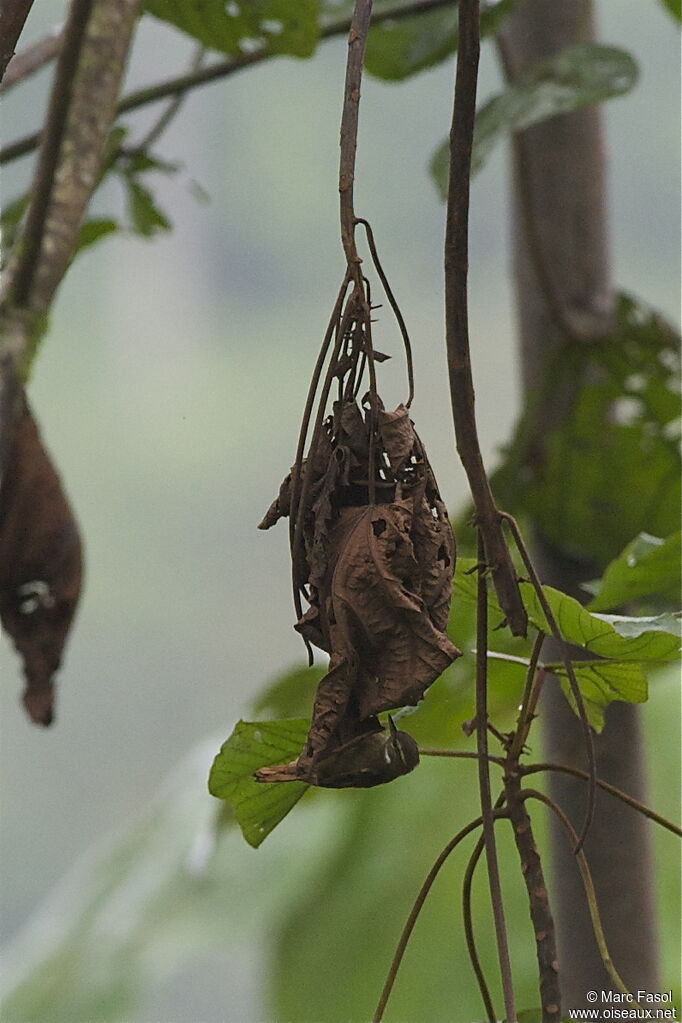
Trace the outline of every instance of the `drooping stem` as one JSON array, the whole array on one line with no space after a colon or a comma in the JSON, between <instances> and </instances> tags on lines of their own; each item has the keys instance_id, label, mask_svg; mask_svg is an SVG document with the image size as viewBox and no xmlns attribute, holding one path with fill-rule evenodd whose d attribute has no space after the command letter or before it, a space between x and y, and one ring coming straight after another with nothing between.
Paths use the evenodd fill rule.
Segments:
<instances>
[{"instance_id":1,"label":"drooping stem","mask_svg":"<svg viewBox=\"0 0 682 1023\"><path fill-rule=\"evenodd\" d=\"M371 16L372 0L356 0L348 38L348 52L340 136L340 155L339 182L341 238L349 269L353 273L359 288L359 267L360 261L354 241L355 217L353 197L361 83L363 60Z\"/></svg>"},{"instance_id":2,"label":"drooping stem","mask_svg":"<svg viewBox=\"0 0 682 1023\"><path fill-rule=\"evenodd\" d=\"M441 869L451 853L466 836L481 826L483 817L478 817L463 828L447 843L432 866L419 892L410 912L394 954L379 1002L372 1019L372 1023L381 1023L385 1009L397 976L403 957L416 922L429 892ZM498 819L506 816L506 810L500 809L493 812L494 819Z\"/></svg>"},{"instance_id":3,"label":"drooping stem","mask_svg":"<svg viewBox=\"0 0 682 1023\"><path fill-rule=\"evenodd\" d=\"M479 0L459 0L459 38L453 119L450 137L450 165L446 223L445 272L446 340L451 399L457 450L467 475L476 511L476 521L484 536L487 563L491 570L499 601L514 635L526 635L527 620L513 566L501 527L500 519L483 465L474 410L475 400L470 357L467 298L469 190L479 54Z\"/></svg>"},{"instance_id":4,"label":"drooping stem","mask_svg":"<svg viewBox=\"0 0 682 1023\"><path fill-rule=\"evenodd\" d=\"M510 1023L515 1023L516 1017L509 951L494 829L494 814L491 795L488 756L487 662L487 635L488 631L487 610L487 587L484 572L484 541L479 528L478 537L477 623L476 678L476 728L478 760L479 791L482 815L483 835L491 902L494 920L498 955L505 1007L505 1019Z\"/></svg>"}]
</instances>

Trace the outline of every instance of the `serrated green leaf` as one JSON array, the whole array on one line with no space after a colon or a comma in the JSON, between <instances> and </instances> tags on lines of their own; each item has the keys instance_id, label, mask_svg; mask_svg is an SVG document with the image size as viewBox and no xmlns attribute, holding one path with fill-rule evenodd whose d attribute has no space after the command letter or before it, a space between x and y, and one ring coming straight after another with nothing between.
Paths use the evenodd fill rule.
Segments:
<instances>
[{"instance_id":1,"label":"serrated green leaf","mask_svg":"<svg viewBox=\"0 0 682 1023\"><path fill-rule=\"evenodd\" d=\"M80 228L77 244L77 252L95 243L110 234L120 230L120 224L116 221L112 219L92 219L85 222Z\"/></svg>"},{"instance_id":2,"label":"serrated green leaf","mask_svg":"<svg viewBox=\"0 0 682 1023\"><path fill-rule=\"evenodd\" d=\"M589 723L596 732L601 732L604 724L604 711L612 701L622 701L632 703L646 702L648 695L648 683L641 664L633 662L602 661L585 665L574 661L573 666L576 678L584 703ZM560 678L562 689L573 710L577 713L577 709L564 666L560 664L551 665L551 670Z\"/></svg>"},{"instance_id":3,"label":"serrated green leaf","mask_svg":"<svg viewBox=\"0 0 682 1023\"><path fill-rule=\"evenodd\" d=\"M581 647L598 656L618 661L667 661L675 659L679 654L679 639L667 631L660 631L653 623L655 619L627 619L631 631L626 636L616 629L609 616L596 616L587 611L577 600L549 586L543 586L543 591L548 601L562 636L567 643ZM551 632L534 587L530 583L522 582L520 586L523 601L532 624L547 634Z\"/></svg>"},{"instance_id":4,"label":"serrated green leaf","mask_svg":"<svg viewBox=\"0 0 682 1023\"><path fill-rule=\"evenodd\" d=\"M256 849L289 812L309 787L303 782L261 783L254 781L253 775L260 767L289 762L297 757L307 737L310 721L301 719L269 722L238 722L233 732L214 759L209 776L209 790L211 794L230 803L246 841Z\"/></svg>"},{"instance_id":5,"label":"serrated green leaf","mask_svg":"<svg viewBox=\"0 0 682 1023\"><path fill-rule=\"evenodd\" d=\"M125 179L127 190L128 206L132 229L143 237L151 237L160 231L166 231L171 229L171 223L155 204L151 191L128 175Z\"/></svg>"},{"instance_id":6,"label":"serrated green leaf","mask_svg":"<svg viewBox=\"0 0 682 1023\"><path fill-rule=\"evenodd\" d=\"M679 597L681 585L682 532L678 531L663 539L640 533L606 569L601 579L584 587L595 595L587 607L592 611L607 611L621 606L638 598L655 596L674 599Z\"/></svg>"},{"instance_id":7,"label":"serrated green leaf","mask_svg":"<svg viewBox=\"0 0 682 1023\"><path fill-rule=\"evenodd\" d=\"M379 23L371 29L368 35L365 62L366 71L381 79L395 81L402 80L439 63L456 51L458 36L458 17L456 4L449 7L420 13L410 17L399 17ZM501 21L515 4L517 0L500 0L497 4L483 1L480 13L480 29L482 38L496 31ZM383 4L377 2L374 6L375 13L380 13Z\"/></svg>"},{"instance_id":8,"label":"serrated green leaf","mask_svg":"<svg viewBox=\"0 0 682 1023\"><path fill-rule=\"evenodd\" d=\"M498 140L508 133L520 131L549 118L581 109L627 93L636 83L638 72L636 62L630 54L618 48L589 43L570 46L548 61L537 65L529 74L518 80L487 102L477 111L472 156L472 174L477 173L485 163ZM439 146L430 161L430 169L441 198L447 198L449 156L447 140Z\"/></svg>"},{"instance_id":9,"label":"serrated green leaf","mask_svg":"<svg viewBox=\"0 0 682 1023\"><path fill-rule=\"evenodd\" d=\"M288 54L300 57L310 56L315 49L319 34L318 11L318 0L249 0L145 0L145 10L156 17L172 24L211 49L234 55L241 55L259 51L271 54Z\"/></svg>"}]
</instances>

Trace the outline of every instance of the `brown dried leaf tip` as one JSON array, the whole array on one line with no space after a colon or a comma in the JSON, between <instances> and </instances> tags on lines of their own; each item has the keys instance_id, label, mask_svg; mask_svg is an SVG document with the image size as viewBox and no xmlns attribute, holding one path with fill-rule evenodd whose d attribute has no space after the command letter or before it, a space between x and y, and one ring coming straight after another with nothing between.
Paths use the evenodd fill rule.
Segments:
<instances>
[{"instance_id":1,"label":"brown dried leaf tip","mask_svg":"<svg viewBox=\"0 0 682 1023\"><path fill-rule=\"evenodd\" d=\"M318 686L307 744L295 764L259 770L257 777L263 781L301 780L328 787L375 785L390 780L414 768L419 758L412 738L392 728L387 733L378 722L377 713L418 703L428 687L460 653L446 635L455 560L454 536L425 451L404 404L388 413L376 391L375 363L384 360L372 347L369 290L365 279L352 285L348 275L333 315L317 367L328 361L306 457L302 458L321 372L313 380L302 427L297 461L259 527L267 529L282 517L289 516L294 595L298 616L297 627L310 651L311 644L330 654L330 670ZM409 342L404 334L410 368Z\"/></svg>"},{"instance_id":2,"label":"brown dried leaf tip","mask_svg":"<svg viewBox=\"0 0 682 1023\"><path fill-rule=\"evenodd\" d=\"M54 675L61 663L62 653L79 598L82 569L81 545L77 526L55 470L41 442L37 427L28 407L24 406L16 425L0 488L0 621L23 659L26 684L23 701L32 721L48 726L53 719Z\"/></svg>"}]
</instances>

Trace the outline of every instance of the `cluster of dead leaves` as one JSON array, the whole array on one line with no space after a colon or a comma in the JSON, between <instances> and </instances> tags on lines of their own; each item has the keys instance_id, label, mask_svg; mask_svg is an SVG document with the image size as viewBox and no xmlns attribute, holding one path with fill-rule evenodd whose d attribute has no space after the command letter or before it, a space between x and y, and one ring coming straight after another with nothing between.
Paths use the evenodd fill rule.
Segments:
<instances>
[{"instance_id":1,"label":"cluster of dead leaves","mask_svg":"<svg viewBox=\"0 0 682 1023\"><path fill-rule=\"evenodd\" d=\"M310 605L295 626L306 641L330 655L329 672L318 685L307 743L296 763L261 770L256 776L263 781L303 780L326 786L379 784L411 770L419 759L413 739L393 728L387 733L378 722L377 713L418 703L428 687L460 653L446 635L455 557L454 537L425 450L403 405L388 413L376 397L367 395L360 406L355 399L338 400L316 436L298 474L292 469L260 526L267 529L285 515L295 519L291 533L295 588Z\"/></svg>"},{"instance_id":2,"label":"cluster of dead leaves","mask_svg":"<svg viewBox=\"0 0 682 1023\"><path fill-rule=\"evenodd\" d=\"M26 683L23 701L32 721L48 726L53 718L54 694L54 675L60 665L64 646L79 598L82 572L82 553L78 529L58 476L42 444L36 424L25 401L15 423L2 474L0 489L0 620L22 658Z\"/></svg>"}]
</instances>

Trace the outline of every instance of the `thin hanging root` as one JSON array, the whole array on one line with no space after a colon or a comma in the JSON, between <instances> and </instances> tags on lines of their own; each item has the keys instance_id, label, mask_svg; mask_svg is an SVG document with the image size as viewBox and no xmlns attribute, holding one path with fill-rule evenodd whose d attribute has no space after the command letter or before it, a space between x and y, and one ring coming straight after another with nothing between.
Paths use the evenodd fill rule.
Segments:
<instances>
[{"instance_id":1,"label":"thin hanging root","mask_svg":"<svg viewBox=\"0 0 682 1023\"><path fill-rule=\"evenodd\" d=\"M532 789L524 789L519 792L519 798L523 800L534 799L538 800L550 808L560 821L573 845L585 892L593 930L603 965L617 991L626 996L628 1005L642 1011L642 1007L636 1002L618 973L612 961L606 942L601 921L594 885L584 852L578 848L578 837L568 818L554 801L543 793Z\"/></svg>"},{"instance_id":2,"label":"thin hanging root","mask_svg":"<svg viewBox=\"0 0 682 1023\"><path fill-rule=\"evenodd\" d=\"M405 352L408 383L408 397L404 405L409 409L414 397L414 382L413 363L411 345L406 325L400 309L391 289L384 271L380 262L372 230L367 220L363 218L355 218L355 224L362 224L365 229L368 245L373 263L397 322L403 341Z\"/></svg>"},{"instance_id":3,"label":"thin hanging root","mask_svg":"<svg viewBox=\"0 0 682 1023\"><path fill-rule=\"evenodd\" d=\"M561 634L518 526L513 516L507 513L500 513L501 518L508 523L517 548L527 570L548 624L561 652L561 656L567 675L571 691L577 707L582 727L588 763L589 773L586 813L574 852L577 856L582 848L594 816L596 800L596 758L593 738L584 702L571 660L566 651L566 645Z\"/></svg>"}]
</instances>

